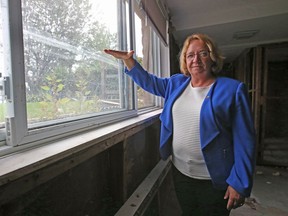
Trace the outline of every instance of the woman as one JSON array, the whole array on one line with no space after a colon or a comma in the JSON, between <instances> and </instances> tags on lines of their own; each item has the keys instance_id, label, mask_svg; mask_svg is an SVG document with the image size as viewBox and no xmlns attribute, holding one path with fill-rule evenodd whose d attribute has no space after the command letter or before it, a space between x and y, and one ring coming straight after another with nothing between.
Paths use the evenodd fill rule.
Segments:
<instances>
[{"instance_id":1,"label":"woman","mask_svg":"<svg viewBox=\"0 0 288 216\"><path fill-rule=\"evenodd\" d=\"M246 87L243 83L229 78L217 77L217 73L222 69L223 59L213 41L205 34L194 34L185 39L180 58L180 67L182 74L177 74L167 78L159 78L145 71L133 57L133 51L128 52L111 50L105 50L106 53L122 60L127 67L125 71L139 86L151 93L165 98L164 108L160 118L161 122L160 149L161 158L166 159L172 154L174 184L177 196L184 215L222 215L229 215L231 209L244 205L245 197L249 197L252 189L255 155L255 135Z\"/></svg>"}]
</instances>

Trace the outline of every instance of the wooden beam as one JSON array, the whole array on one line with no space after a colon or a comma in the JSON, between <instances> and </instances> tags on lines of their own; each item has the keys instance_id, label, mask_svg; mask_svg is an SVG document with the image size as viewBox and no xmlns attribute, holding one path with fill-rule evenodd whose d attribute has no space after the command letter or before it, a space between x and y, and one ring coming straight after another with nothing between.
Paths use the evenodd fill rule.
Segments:
<instances>
[{"instance_id":1,"label":"wooden beam","mask_svg":"<svg viewBox=\"0 0 288 216\"><path fill-rule=\"evenodd\" d=\"M139 216L143 215L157 192L163 181L166 177L171 167L171 160L167 159L169 160L164 161L162 160L158 163L144 180L138 187L130 197L119 210L115 215L116 216Z\"/></svg>"}]
</instances>

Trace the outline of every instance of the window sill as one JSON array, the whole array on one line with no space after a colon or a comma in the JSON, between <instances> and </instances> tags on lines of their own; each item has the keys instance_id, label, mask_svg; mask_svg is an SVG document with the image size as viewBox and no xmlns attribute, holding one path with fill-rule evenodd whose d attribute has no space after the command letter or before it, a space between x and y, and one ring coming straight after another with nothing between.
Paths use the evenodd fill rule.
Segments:
<instances>
[{"instance_id":1,"label":"window sill","mask_svg":"<svg viewBox=\"0 0 288 216\"><path fill-rule=\"evenodd\" d=\"M67 138L52 142L48 144L35 148L15 153L11 155L4 156L0 158L0 186L1 186L37 171L63 160L66 159L64 162L57 164L58 168L54 166L54 171L52 175L46 176L46 180L42 179L43 182L51 178L58 173L69 169L92 157L118 143L122 141L129 136L134 134L157 121L162 109L158 109L158 110L146 113L130 119L106 126L84 133L74 135ZM78 154L83 152L86 154Z\"/></svg>"}]
</instances>

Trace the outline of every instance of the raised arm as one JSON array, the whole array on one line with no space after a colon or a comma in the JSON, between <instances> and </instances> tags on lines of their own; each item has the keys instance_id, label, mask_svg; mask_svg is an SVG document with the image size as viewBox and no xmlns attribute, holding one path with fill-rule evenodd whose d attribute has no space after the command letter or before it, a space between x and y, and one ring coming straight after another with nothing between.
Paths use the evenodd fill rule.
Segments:
<instances>
[{"instance_id":1,"label":"raised arm","mask_svg":"<svg viewBox=\"0 0 288 216\"><path fill-rule=\"evenodd\" d=\"M129 77L131 77L134 82L139 86L148 92L155 95L160 96L164 98L169 79L170 78L160 78L146 71L133 57L134 51L122 51L106 49L103 51L107 54L111 55L116 58L123 61L126 67L125 74L126 72Z\"/></svg>"},{"instance_id":2,"label":"raised arm","mask_svg":"<svg viewBox=\"0 0 288 216\"><path fill-rule=\"evenodd\" d=\"M110 55L111 55L116 58L123 61L128 70L130 70L134 67L135 63L135 61L133 57L134 52L133 50L131 51L122 51L107 49L105 49L104 52Z\"/></svg>"}]
</instances>

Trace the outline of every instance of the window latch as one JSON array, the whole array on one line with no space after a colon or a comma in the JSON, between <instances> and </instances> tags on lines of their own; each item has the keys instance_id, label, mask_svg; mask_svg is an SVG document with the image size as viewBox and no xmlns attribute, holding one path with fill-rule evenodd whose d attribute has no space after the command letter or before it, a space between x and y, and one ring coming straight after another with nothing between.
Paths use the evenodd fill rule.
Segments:
<instances>
[{"instance_id":1,"label":"window latch","mask_svg":"<svg viewBox=\"0 0 288 216\"><path fill-rule=\"evenodd\" d=\"M7 77L3 76L5 77L0 77L0 96L2 96L4 100L9 100L11 99L10 82L10 77L6 76Z\"/></svg>"}]
</instances>

